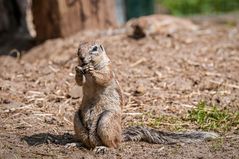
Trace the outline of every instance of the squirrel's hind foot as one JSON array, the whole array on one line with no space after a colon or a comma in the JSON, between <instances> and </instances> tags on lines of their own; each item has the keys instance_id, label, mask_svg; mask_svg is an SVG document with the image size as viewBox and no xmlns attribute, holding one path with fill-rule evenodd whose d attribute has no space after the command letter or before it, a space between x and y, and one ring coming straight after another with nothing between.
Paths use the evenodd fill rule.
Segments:
<instances>
[{"instance_id":1,"label":"squirrel's hind foot","mask_svg":"<svg viewBox=\"0 0 239 159\"><path fill-rule=\"evenodd\" d=\"M101 154L102 155L107 153L109 149L108 147L102 146L98 146L94 148L93 152L96 154Z\"/></svg>"},{"instance_id":2,"label":"squirrel's hind foot","mask_svg":"<svg viewBox=\"0 0 239 159\"><path fill-rule=\"evenodd\" d=\"M78 143L75 142L71 143L67 143L65 146L65 148L69 149L77 147L82 147L84 145L82 143Z\"/></svg>"}]
</instances>

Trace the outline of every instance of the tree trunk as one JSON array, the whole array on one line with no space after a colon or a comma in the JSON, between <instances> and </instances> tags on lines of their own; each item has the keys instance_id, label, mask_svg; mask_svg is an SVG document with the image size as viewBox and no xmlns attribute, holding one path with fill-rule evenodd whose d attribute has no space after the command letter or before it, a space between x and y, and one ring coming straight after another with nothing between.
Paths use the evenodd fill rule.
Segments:
<instances>
[{"instance_id":1,"label":"tree trunk","mask_svg":"<svg viewBox=\"0 0 239 159\"><path fill-rule=\"evenodd\" d=\"M77 32L81 30L88 29L100 29L105 28L116 25L115 10L115 4L114 0L47 0L49 1L41 0L33 0L32 6L33 18L33 23L34 23L37 35L37 39L41 41L51 38L64 37Z\"/></svg>"}]
</instances>

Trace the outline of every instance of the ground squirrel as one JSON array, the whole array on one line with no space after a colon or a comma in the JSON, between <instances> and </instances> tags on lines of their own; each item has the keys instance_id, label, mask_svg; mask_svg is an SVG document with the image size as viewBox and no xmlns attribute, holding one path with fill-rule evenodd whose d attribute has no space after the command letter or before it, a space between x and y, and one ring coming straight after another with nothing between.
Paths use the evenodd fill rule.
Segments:
<instances>
[{"instance_id":1,"label":"ground squirrel","mask_svg":"<svg viewBox=\"0 0 239 159\"><path fill-rule=\"evenodd\" d=\"M102 45L94 42L86 42L79 45L78 53L79 65L75 67L76 72L75 79L77 84L83 87L83 99L78 111L75 113L74 120L74 129L76 138L89 148L94 148L97 146L105 146L111 148L117 148L122 141L145 141L151 143L164 143L169 144L179 142L191 142L214 138L218 136L216 133L208 132L193 132L171 133L158 131L150 128L139 126L135 126L127 128L122 132L121 125L121 114L123 103L123 99L121 90L114 74L110 66L110 61Z\"/></svg>"}]
</instances>

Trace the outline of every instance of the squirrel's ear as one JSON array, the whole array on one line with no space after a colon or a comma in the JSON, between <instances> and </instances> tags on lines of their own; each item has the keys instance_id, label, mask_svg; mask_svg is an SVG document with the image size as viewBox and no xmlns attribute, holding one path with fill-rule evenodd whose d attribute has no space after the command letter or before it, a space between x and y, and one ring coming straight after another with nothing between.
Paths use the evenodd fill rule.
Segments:
<instances>
[{"instance_id":1,"label":"squirrel's ear","mask_svg":"<svg viewBox=\"0 0 239 159\"><path fill-rule=\"evenodd\" d=\"M103 45L100 45L101 50L104 51L105 51Z\"/></svg>"}]
</instances>

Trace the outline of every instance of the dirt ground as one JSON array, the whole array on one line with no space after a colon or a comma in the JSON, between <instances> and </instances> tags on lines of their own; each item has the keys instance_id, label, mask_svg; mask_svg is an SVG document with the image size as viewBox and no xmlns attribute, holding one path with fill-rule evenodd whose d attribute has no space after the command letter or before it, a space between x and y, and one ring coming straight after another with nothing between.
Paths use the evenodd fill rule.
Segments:
<instances>
[{"instance_id":1,"label":"dirt ground","mask_svg":"<svg viewBox=\"0 0 239 159\"><path fill-rule=\"evenodd\" d=\"M147 122L147 114L151 114L155 117L162 115L169 115L175 117L182 117L200 101L204 101L235 112L239 112L239 23L211 23L207 21L200 20L198 24L199 29L195 31L181 31L171 34L156 34L137 40L131 39L124 34L110 35L101 34L94 32L83 32L64 39L49 40L42 44L29 49L21 58L15 58L8 56L0 56L0 158L141 158L179 158L188 159L195 158L199 159L206 158L221 158L225 159L232 158L239 159L239 135L233 130L226 133L220 133L221 137L219 140L189 144L163 145L150 144L142 142L131 142L123 143L117 150L111 150L105 154L97 154L83 147L66 146L73 141L73 129L72 120L74 112L78 107L82 96L81 89L74 82L74 68L77 64L76 53L77 47L80 41L86 41L95 40L103 43L109 56L112 61L112 65L124 93L126 104L123 111L123 126L125 127L131 123ZM157 129L171 131L178 123L168 125L166 121ZM192 125L186 125L183 130L195 130L198 126Z\"/></svg>"}]
</instances>

